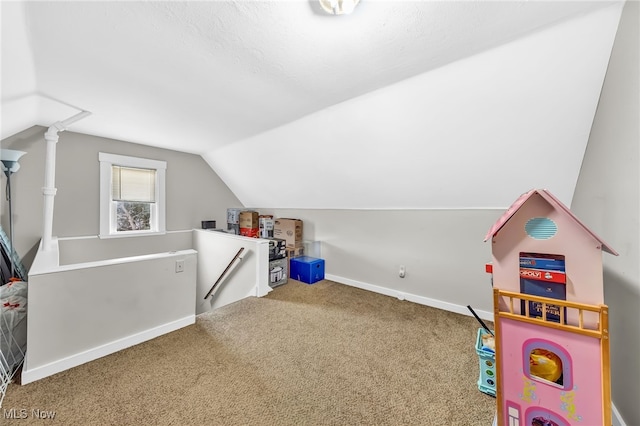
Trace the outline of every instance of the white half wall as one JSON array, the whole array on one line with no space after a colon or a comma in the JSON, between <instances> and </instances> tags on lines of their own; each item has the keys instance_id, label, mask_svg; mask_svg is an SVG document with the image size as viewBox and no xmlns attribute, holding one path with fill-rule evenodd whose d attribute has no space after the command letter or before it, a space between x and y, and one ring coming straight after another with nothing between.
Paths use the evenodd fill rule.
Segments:
<instances>
[{"instance_id":1,"label":"white half wall","mask_svg":"<svg viewBox=\"0 0 640 426\"><path fill-rule=\"evenodd\" d=\"M197 253L190 249L176 252L161 253L61 266L55 265L58 253L46 252L47 256L36 257L29 274L29 294L27 324L27 348L22 375L22 384L29 383L180 328L195 322L195 292ZM176 272L176 261L184 262L184 272Z\"/></svg>"},{"instance_id":2,"label":"white half wall","mask_svg":"<svg viewBox=\"0 0 640 426\"><path fill-rule=\"evenodd\" d=\"M250 296L262 297L270 292L268 271L269 253L268 240L253 238L207 230L194 230L193 238L194 246L198 253L197 289L196 296L196 314L207 312ZM220 282L217 287L209 298L203 299L228 266L241 247L245 249L240 260L236 260Z\"/></svg>"},{"instance_id":3,"label":"white half wall","mask_svg":"<svg viewBox=\"0 0 640 426\"><path fill-rule=\"evenodd\" d=\"M568 206L571 201L599 97L622 7L617 4L541 30L523 38L331 107L284 126L202 155L246 207L321 209L466 208L505 208L522 193L533 188L548 188Z\"/></svg>"}]
</instances>

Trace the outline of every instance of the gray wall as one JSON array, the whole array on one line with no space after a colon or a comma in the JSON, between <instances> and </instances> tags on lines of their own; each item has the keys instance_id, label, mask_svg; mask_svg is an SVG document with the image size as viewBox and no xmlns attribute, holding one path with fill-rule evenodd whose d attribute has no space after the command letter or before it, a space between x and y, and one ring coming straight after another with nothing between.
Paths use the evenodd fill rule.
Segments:
<instances>
[{"instance_id":1,"label":"gray wall","mask_svg":"<svg viewBox=\"0 0 640 426\"><path fill-rule=\"evenodd\" d=\"M503 214L504 210L327 210L257 209L260 213L302 219L304 239L321 241L322 256L325 260L325 273L360 283L369 284L389 290L386 294L405 293L423 298L422 302L436 301L454 305L445 308L469 314L466 305L471 304L475 309L493 313L490 276L485 273L485 263L491 261L491 242L484 243L483 239L494 222ZM399 278L400 264L406 267L406 278Z\"/></svg>"},{"instance_id":2,"label":"gray wall","mask_svg":"<svg viewBox=\"0 0 640 426\"><path fill-rule=\"evenodd\" d=\"M639 264L640 254L639 202L640 190L639 182L640 106L640 65L639 2L628 1L625 6L583 163L571 209L601 237L621 254L617 257L604 254L605 303L610 307L612 398L618 410L628 425L640 425L640 406L638 402L640 391L640 274Z\"/></svg>"},{"instance_id":3,"label":"gray wall","mask_svg":"<svg viewBox=\"0 0 640 426\"><path fill-rule=\"evenodd\" d=\"M201 220L216 220L218 227L226 227L226 207L241 207L240 202L200 156L66 131L61 133L57 146L56 177L57 194L55 198L53 230L54 236L61 237L98 235L99 231L99 170L98 151L167 161L166 188L166 229L172 231L200 228ZM12 176L15 246L26 267L30 265L42 233L43 195L45 154L44 127L34 127L2 141L2 147L26 151L20 162L21 166L19 172ZM2 227L8 231L8 204L3 202L2 217ZM1 182L3 190L6 179L3 173Z\"/></svg>"}]
</instances>

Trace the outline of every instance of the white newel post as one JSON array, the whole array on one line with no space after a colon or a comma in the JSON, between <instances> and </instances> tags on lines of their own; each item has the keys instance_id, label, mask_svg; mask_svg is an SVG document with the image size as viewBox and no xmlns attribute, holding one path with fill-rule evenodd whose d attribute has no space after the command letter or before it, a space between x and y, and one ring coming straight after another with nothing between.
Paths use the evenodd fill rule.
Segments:
<instances>
[{"instance_id":1,"label":"white newel post","mask_svg":"<svg viewBox=\"0 0 640 426\"><path fill-rule=\"evenodd\" d=\"M46 146L45 169L45 180L43 190L44 200L42 242L42 250L47 251L51 249L54 200L57 191L55 187L55 172L56 150L56 145L59 139L57 127L54 125L49 128L45 134Z\"/></svg>"},{"instance_id":2,"label":"white newel post","mask_svg":"<svg viewBox=\"0 0 640 426\"><path fill-rule=\"evenodd\" d=\"M58 133L67 129L69 125L91 114L89 111L83 111L63 121L55 123L49 127L44 136L46 141L45 174L45 180L43 190L44 201L43 216L42 247L42 251L48 251L52 249L54 200L57 190L55 187L55 177L56 145L59 138Z\"/></svg>"}]
</instances>

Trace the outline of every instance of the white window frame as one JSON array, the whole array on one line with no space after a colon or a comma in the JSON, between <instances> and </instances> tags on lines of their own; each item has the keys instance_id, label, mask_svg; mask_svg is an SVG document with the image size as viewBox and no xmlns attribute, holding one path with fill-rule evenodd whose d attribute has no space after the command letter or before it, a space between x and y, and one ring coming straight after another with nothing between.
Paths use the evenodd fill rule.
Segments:
<instances>
[{"instance_id":1,"label":"white window frame","mask_svg":"<svg viewBox=\"0 0 640 426\"><path fill-rule=\"evenodd\" d=\"M165 190L166 162L162 161L114 154L99 152L100 172L100 238L114 238L147 235L157 235L166 233L165 212ZM112 169L113 165L133 168L156 169L155 201L154 219L151 223L151 230L116 231L116 213L112 197Z\"/></svg>"}]
</instances>

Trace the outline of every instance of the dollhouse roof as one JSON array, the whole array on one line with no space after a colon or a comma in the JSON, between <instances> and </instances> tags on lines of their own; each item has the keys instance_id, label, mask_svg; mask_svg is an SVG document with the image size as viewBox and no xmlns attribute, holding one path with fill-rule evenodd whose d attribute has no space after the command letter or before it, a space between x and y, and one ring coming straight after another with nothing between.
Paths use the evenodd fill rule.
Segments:
<instances>
[{"instance_id":1,"label":"dollhouse roof","mask_svg":"<svg viewBox=\"0 0 640 426\"><path fill-rule=\"evenodd\" d=\"M619 254L592 231L583 223L558 199L546 189L533 189L523 194L513 203L490 229L484 239L485 243L489 239L493 237L526 202L533 194L538 194L553 207L565 213L583 229L600 243L603 250L609 253L617 256Z\"/></svg>"}]
</instances>

